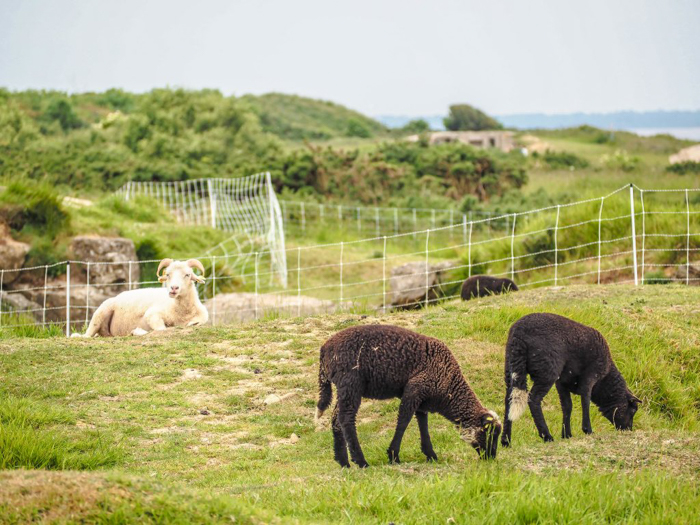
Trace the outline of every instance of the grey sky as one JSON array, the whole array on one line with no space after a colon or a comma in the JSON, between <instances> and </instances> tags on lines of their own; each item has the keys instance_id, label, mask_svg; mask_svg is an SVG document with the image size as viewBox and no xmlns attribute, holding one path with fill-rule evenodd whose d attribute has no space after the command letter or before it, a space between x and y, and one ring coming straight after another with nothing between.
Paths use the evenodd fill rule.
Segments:
<instances>
[{"instance_id":1,"label":"grey sky","mask_svg":"<svg viewBox=\"0 0 700 525\"><path fill-rule=\"evenodd\" d=\"M96 91L114 87L141 92L157 87L217 88L228 95L277 91L333 100L369 114L442 114L451 102L468 102L494 114L514 113L675 109L700 109L700 0L601 0L574 2L566 0L396 1L322 1L288 0L226 1L126 1L0 0L0 85L12 89L41 88L74 91Z\"/></svg>"}]
</instances>

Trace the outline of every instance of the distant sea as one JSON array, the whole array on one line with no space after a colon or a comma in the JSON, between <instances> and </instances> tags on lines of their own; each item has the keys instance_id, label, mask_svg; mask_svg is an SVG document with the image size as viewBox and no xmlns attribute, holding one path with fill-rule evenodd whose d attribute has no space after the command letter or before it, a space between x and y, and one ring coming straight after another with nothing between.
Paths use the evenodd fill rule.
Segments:
<instances>
[{"instance_id":1,"label":"distant sea","mask_svg":"<svg viewBox=\"0 0 700 525\"><path fill-rule=\"evenodd\" d=\"M673 127L669 128L631 128L624 130L635 133L641 136L651 136L661 134L668 134L680 139L692 140L700 142L700 127Z\"/></svg>"}]
</instances>

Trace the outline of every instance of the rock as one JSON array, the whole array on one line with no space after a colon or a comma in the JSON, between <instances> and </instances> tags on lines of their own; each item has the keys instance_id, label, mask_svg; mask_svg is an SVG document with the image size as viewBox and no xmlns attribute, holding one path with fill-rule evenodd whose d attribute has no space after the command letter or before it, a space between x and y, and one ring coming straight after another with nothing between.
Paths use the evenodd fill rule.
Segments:
<instances>
[{"instance_id":1,"label":"rock","mask_svg":"<svg viewBox=\"0 0 700 525\"><path fill-rule=\"evenodd\" d=\"M299 441L299 437L294 433L292 433L289 439L289 441L291 444L295 444Z\"/></svg>"},{"instance_id":2,"label":"rock","mask_svg":"<svg viewBox=\"0 0 700 525\"><path fill-rule=\"evenodd\" d=\"M426 266L424 262L411 262L392 269L390 281L391 303L391 308L419 308L424 306L426 294ZM440 296L439 286L441 282L442 273L448 269L458 265L449 261L428 265L427 280L429 301Z\"/></svg>"},{"instance_id":3,"label":"rock","mask_svg":"<svg viewBox=\"0 0 700 525\"><path fill-rule=\"evenodd\" d=\"M281 397L275 394L270 394L265 398L264 403L265 405L269 405L273 404L278 403L282 400Z\"/></svg>"},{"instance_id":4,"label":"rock","mask_svg":"<svg viewBox=\"0 0 700 525\"><path fill-rule=\"evenodd\" d=\"M677 282L679 284L685 284L686 280L686 277L689 277L689 285L694 286L700 286L700 267L691 264L688 269L685 265L677 267L677 268L673 276L674 282Z\"/></svg>"},{"instance_id":5,"label":"rock","mask_svg":"<svg viewBox=\"0 0 700 525\"><path fill-rule=\"evenodd\" d=\"M201 409L200 409L199 413L202 415L209 415L212 413L205 407Z\"/></svg>"},{"instance_id":6,"label":"rock","mask_svg":"<svg viewBox=\"0 0 700 525\"><path fill-rule=\"evenodd\" d=\"M78 236L73 239L70 248L74 258L80 261L106 263L111 263L90 265L90 284L101 285L104 291L105 285L113 285L119 292L124 290L124 285L129 282L138 283L140 276L139 265L133 262L138 261L133 240L124 238L111 238L95 236ZM87 265L81 264L73 264L72 271L79 272L84 276L87 272ZM131 266L127 263L132 260Z\"/></svg>"},{"instance_id":7,"label":"rock","mask_svg":"<svg viewBox=\"0 0 700 525\"><path fill-rule=\"evenodd\" d=\"M33 316L38 321L42 321L42 305L28 299L22 294L18 292L9 293L5 291L0 293L0 300L3 304L3 312L6 313L9 306L13 311L19 312L23 315Z\"/></svg>"},{"instance_id":8,"label":"rock","mask_svg":"<svg viewBox=\"0 0 700 525\"><path fill-rule=\"evenodd\" d=\"M669 157L669 163L674 164L689 161L700 162L700 145L695 145L687 148L682 149L677 153Z\"/></svg>"},{"instance_id":9,"label":"rock","mask_svg":"<svg viewBox=\"0 0 700 525\"><path fill-rule=\"evenodd\" d=\"M337 308L337 304L332 301L305 296L298 297L297 295L290 296L281 294L270 294L258 295L256 300L256 293L227 293L225 294L217 294L216 298L206 300L205 305L209 312L209 323L213 322L214 312L215 310L217 323L228 323L254 320L256 316L256 304L259 318L268 313L275 313L295 316L299 313L303 316L307 316L334 312Z\"/></svg>"},{"instance_id":10,"label":"rock","mask_svg":"<svg viewBox=\"0 0 700 525\"><path fill-rule=\"evenodd\" d=\"M0 227L0 269L7 270L16 270L23 267L26 256L30 249L28 244L16 241L10 236L8 225L2 224ZM3 272L2 285L3 290L6 285L13 283L19 278L22 272L16 271Z\"/></svg>"}]
</instances>

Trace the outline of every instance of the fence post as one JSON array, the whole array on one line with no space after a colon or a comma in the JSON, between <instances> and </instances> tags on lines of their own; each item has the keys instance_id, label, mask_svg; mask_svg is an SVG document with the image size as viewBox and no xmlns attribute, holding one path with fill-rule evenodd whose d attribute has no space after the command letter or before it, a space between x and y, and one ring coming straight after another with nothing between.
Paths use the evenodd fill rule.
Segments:
<instances>
[{"instance_id":1,"label":"fence post","mask_svg":"<svg viewBox=\"0 0 700 525\"><path fill-rule=\"evenodd\" d=\"M375 209L375 235L378 237L380 234L379 213L379 210L376 206Z\"/></svg>"},{"instance_id":2,"label":"fence post","mask_svg":"<svg viewBox=\"0 0 700 525\"><path fill-rule=\"evenodd\" d=\"M514 246L515 231L516 223L516 219L517 217L515 213L513 213L512 231L511 240L511 278L514 282L515 278L514 273L515 273L515 269Z\"/></svg>"},{"instance_id":3,"label":"fence post","mask_svg":"<svg viewBox=\"0 0 700 525\"><path fill-rule=\"evenodd\" d=\"M306 221L305 214L305 204L302 200L301 205L301 212L300 210L301 216L301 224L302 232L306 231L305 230L305 225Z\"/></svg>"},{"instance_id":4,"label":"fence post","mask_svg":"<svg viewBox=\"0 0 700 525\"><path fill-rule=\"evenodd\" d=\"M342 240L340 243L340 269L339 273L340 277L340 295L339 308L340 310L343 300L343 259L344 243Z\"/></svg>"},{"instance_id":5,"label":"fence post","mask_svg":"<svg viewBox=\"0 0 700 525\"><path fill-rule=\"evenodd\" d=\"M634 283L636 287L638 284L637 253L636 248L636 237L635 222L634 199L634 189L631 183L629 187L630 191L630 208L632 240L633 261L634 277Z\"/></svg>"},{"instance_id":6,"label":"fence post","mask_svg":"<svg viewBox=\"0 0 700 525\"><path fill-rule=\"evenodd\" d=\"M132 288L132 260L128 261L128 290L131 290Z\"/></svg>"},{"instance_id":7,"label":"fence post","mask_svg":"<svg viewBox=\"0 0 700 525\"><path fill-rule=\"evenodd\" d=\"M554 239L555 262L554 271L554 285L556 288L558 281L558 230L560 214L560 205L557 205L557 210L555 226Z\"/></svg>"},{"instance_id":8,"label":"fence post","mask_svg":"<svg viewBox=\"0 0 700 525\"><path fill-rule=\"evenodd\" d=\"M640 197L642 220L642 246L641 271L641 284L644 285L645 283L645 229L646 231L644 200L643 196L644 190L640 189Z\"/></svg>"},{"instance_id":9,"label":"fence post","mask_svg":"<svg viewBox=\"0 0 700 525\"><path fill-rule=\"evenodd\" d=\"M360 232L362 231L361 220L361 210L359 206L357 208L357 220L358 232Z\"/></svg>"},{"instance_id":10,"label":"fence post","mask_svg":"<svg viewBox=\"0 0 700 525\"><path fill-rule=\"evenodd\" d=\"M319 213L319 218L321 223L324 223L324 205L322 204L320 204Z\"/></svg>"},{"instance_id":11,"label":"fence post","mask_svg":"<svg viewBox=\"0 0 700 525\"><path fill-rule=\"evenodd\" d=\"M128 181L127 183L125 199L127 201L129 201L130 195L131 185L131 181Z\"/></svg>"},{"instance_id":12,"label":"fence post","mask_svg":"<svg viewBox=\"0 0 700 525\"><path fill-rule=\"evenodd\" d=\"M426 232L426 240L425 263L425 288L426 286L425 295L425 306L427 307L429 304L429 250L430 228Z\"/></svg>"},{"instance_id":13,"label":"fence post","mask_svg":"<svg viewBox=\"0 0 700 525\"><path fill-rule=\"evenodd\" d=\"M208 190L210 202L211 226L212 228L216 229L216 197L213 190L211 178L206 181L208 185Z\"/></svg>"},{"instance_id":14,"label":"fence post","mask_svg":"<svg viewBox=\"0 0 700 525\"><path fill-rule=\"evenodd\" d=\"M215 326L216 324L216 258L215 254L212 258L212 325Z\"/></svg>"},{"instance_id":15,"label":"fence post","mask_svg":"<svg viewBox=\"0 0 700 525\"><path fill-rule=\"evenodd\" d=\"M434 207L431 211L431 226L434 230L436 227L436 213Z\"/></svg>"},{"instance_id":16,"label":"fence post","mask_svg":"<svg viewBox=\"0 0 700 525\"><path fill-rule=\"evenodd\" d=\"M258 271L258 266L259 252L255 252L255 288L254 305L255 319L258 320L258 276L259 278Z\"/></svg>"},{"instance_id":17,"label":"fence post","mask_svg":"<svg viewBox=\"0 0 700 525\"><path fill-rule=\"evenodd\" d=\"M301 271L301 249L299 246L297 249L297 317L301 317L301 281L300 277Z\"/></svg>"},{"instance_id":18,"label":"fence post","mask_svg":"<svg viewBox=\"0 0 700 525\"><path fill-rule=\"evenodd\" d=\"M462 224L463 236L463 244L467 244L467 221L466 214L462 214L463 216Z\"/></svg>"},{"instance_id":19,"label":"fence post","mask_svg":"<svg viewBox=\"0 0 700 525\"><path fill-rule=\"evenodd\" d=\"M86 306L85 323L87 328L89 321L89 304L90 282L90 260L87 263L87 267L86 290Z\"/></svg>"},{"instance_id":20,"label":"fence post","mask_svg":"<svg viewBox=\"0 0 700 525\"><path fill-rule=\"evenodd\" d=\"M42 327L46 326L46 315L47 293L48 271L49 266L47 265L45 268L44 294L43 300L42 317ZM0 288L1 290L2 277L0 277Z\"/></svg>"},{"instance_id":21,"label":"fence post","mask_svg":"<svg viewBox=\"0 0 700 525\"><path fill-rule=\"evenodd\" d=\"M685 191L686 204L687 212L687 232L686 255L687 259L686 266L686 285L689 285L690 263L690 212L689 201L688 188Z\"/></svg>"},{"instance_id":22,"label":"fence post","mask_svg":"<svg viewBox=\"0 0 700 525\"><path fill-rule=\"evenodd\" d=\"M397 208L395 208L393 209L394 219L394 233L397 234L398 234L398 212Z\"/></svg>"},{"instance_id":23,"label":"fence post","mask_svg":"<svg viewBox=\"0 0 700 525\"><path fill-rule=\"evenodd\" d=\"M602 227L602 214L605 197L601 197L601 202L599 210L598 231L598 267L597 284L600 285L601 274L602 246L601 225Z\"/></svg>"},{"instance_id":24,"label":"fence post","mask_svg":"<svg viewBox=\"0 0 700 525\"><path fill-rule=\"evenodd\" d=\"M469 226L468 247L468 277L471 277L472 271L471 251L471 247L472 243L471 244L473 226L473 222L470 221Z\"/></svg>"},{"instance_id":25,"label":"fence post","mask_svg":"<svg viewBox=\"0 0 700 525\"><path fill-rule=\"evenodd\" d=\"M383 285L383 313L386 313L387 309L386 285L386 253L387 237L386 234L383 238L383 266L382 264L383 277L382 281Z\"/></svg>"},{"instance_id":26,"label":"fence post","mask_svg":"<svg viewBox=\"0 0 700 525\"><path fill-rule=\"evenodd\" d=\"M66 337L70 337L70 290L71 268L70 262L71 261L67 262L66 277Z\"/></svg>"}]
</instances>

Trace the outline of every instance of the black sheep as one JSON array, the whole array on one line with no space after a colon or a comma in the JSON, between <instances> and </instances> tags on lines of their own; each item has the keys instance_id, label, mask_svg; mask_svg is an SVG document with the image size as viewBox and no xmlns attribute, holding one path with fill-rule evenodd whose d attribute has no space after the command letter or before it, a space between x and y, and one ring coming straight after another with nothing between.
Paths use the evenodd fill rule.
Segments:
<instances>
[{"instance_id":1,"label":"black sheep","mask_svg":"<svg viewBox=\"0 0 700 525\"><path fill-rule=\"evenodd\" d=\"M501 426L496 414L484 408L466 381L455 358L444 343L399 327L383 325L368 325L347 328L331 337L320 349L319 378L319 399L317 405L317 419L329 406L332 399L332 382L337 388L337 401L332 414L335 459L342 467L349 467L348 448L353 462L362 467L368 466L358 441L355 422L362 398L379 399L401 398L396 431L387 452L391 463L399 463L399 453L402 437L411 419L415 415L420 431L421 449L429 461L437 460L428 431L428 412L437 412L458 426L462 438L473 446L482 458L495 458Z\"/></svg>"},{"instance_id":2,"label":"black sheep","mask_svg":"<svg viewBox=\"0 0 700 525\"><path fill-rule=\"evenodd\" d=\"M572 408L571 393L580 395L582 407L582 429L585 434L592 433L589 410L591 400L596 405L604 416L613 423L618 430L632 430L634 415L641 400L632 394L612 359L607 342L597 330L558 315L547 313L535 313L523 317L513 324L510 330L506 347L505 370L506 395L505 400L506 419L501 442L503 446L508 446L511 440L512 422L520 417L528 404L540 436L546 441L553 441L542 412L541 402L552 386L556 385L563 412L562 439L571 437L571 416ZM527 374L534 381L528 397L527 391Z\"/></svg>"},{"instance_id":3,"label":"black sheep","mask_svg":"<svg viewBox=\"0 0 700 525\"><path fill-rule=\"evenodd\" d=\"M469 278L463 283L461 291L461 298L466 301L476 297L481 297L485 296L505 293L519 290L518 286L510 279L506 278L500 278L484 275L477 275Z\"/></svg>"}]
</instances>

